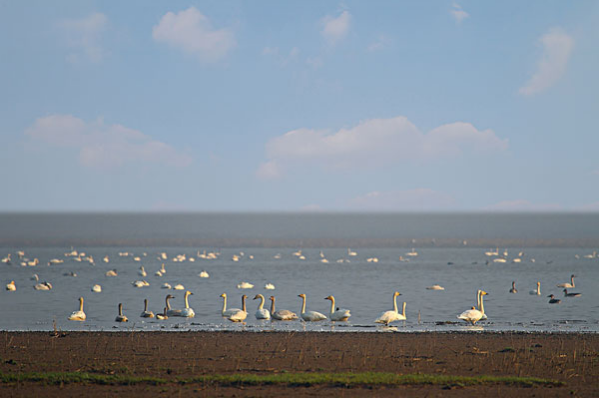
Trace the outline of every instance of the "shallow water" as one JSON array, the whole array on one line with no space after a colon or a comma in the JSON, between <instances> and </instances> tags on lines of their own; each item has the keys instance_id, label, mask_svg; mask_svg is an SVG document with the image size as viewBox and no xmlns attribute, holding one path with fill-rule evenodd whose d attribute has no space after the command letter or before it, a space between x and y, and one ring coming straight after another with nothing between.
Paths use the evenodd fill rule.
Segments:
<instances>
[{"instance_id":1,"label":"shallow water","mask_svg":"<svg viewBox=\"0 0 600 399\"><path fill-rule=\"evenodd\" d=\"M304 261L291 254L299 248L254 248L128 247L80 246L77 250L93 256L95 265L64 256L72 248L63 246L0 247L1 258L11 252L12 266L0 264L4 284L15 279L17 292L0 291L4 312L0 325L1 330L50 330L55 327L62 330L167 329L216 330L373 331L386 329L373 322L381 312L392 309L392 293L399 290L398 306L407 301L407 321L393 323L398 331L516 330L521 331L598 331L598 258L585 258L597 248L508 248L508 263L495 263L483 253L489 249L459 245L445 248L417 247L418 256L412 258L406 255L412 248L355 248L357 256L349 257L347 248L323 248L323 253L330 263L321 263L320 249L303 248ZM297 295L304 292L308 298L308 309L327 314L330 302L323 298L334 294L338 306L352 310L350 322L260 322L253 317L259 301L251 299L258 293L277 296L277 309L289 309L300 314L301 299ZM196 318L187 319L172 317L165 321L140 319L144 298L149 299L150 309L156 313L163 310L165 296L169 293L177 298L171 301L174 308L183 308L183 291L160 289L164 281L173 285L180 283L195 294L190 297L190 305L196 312ZM455 316L474 305L477 288L489 292L485 299L485 309L488 319L471 327ZM241 307L240 295L247 294L249 315L244 325L231 323L220 316L223 291L229 295L228 307ZM568 282L571 274L576 274L574 291L583 293L580 298L565 298L556 283ZM68 314L77 309L79 296L84 296L87 320L83 322L67 321ZM35 273L55 287L50 291L36 291L30 278ZM25 258L41 260L37 267L20 267L16 250L25 249ZM130 319L129 323L114 323L119 302L124 303L124 312ZM221 251L217 260L198 259L197 252ZM150 287L134 288L131 283L139 278L150 282ZM547 295L553 293L563 301L557 305L549 305ZM195 258L195 262L172 262L180 254ZM235 287L244 280L255 285L253 289L240 290ZM164 261L168 272L162 277L153 276ZM530 295L537 281L541 282L542 296ZM445 291L429 291L424 288L434 284L445 286ZM53 258L65 259L64 264L47 266L47 261ZM117 268L118 277L105 277L105 271ZM144 279L137 274L141 264L149 274ZM90 292L94 283L102 286L102 293ZM517 294L509 293L512 281L516 281ZM264 290L265 283L274 283L276 290ZM167 252L168 261L157 259L160 252ZM211 277L204 279L197 276L204 269ZM522 251L521 263L510 262ZM244 253L238 262L232 261L232 255ZM129 251L131 256L119 256L119 252ZM63 276L72 270L78 277ZM109 264L102 261L104 256L109 256ZM140 256L141 262L134 261L133 256ZM366 261L378 257L378 263ZM400 256L411 261L399 262ZM336 263L339 258L349 262Z\"/></svg>"}]
</instances>

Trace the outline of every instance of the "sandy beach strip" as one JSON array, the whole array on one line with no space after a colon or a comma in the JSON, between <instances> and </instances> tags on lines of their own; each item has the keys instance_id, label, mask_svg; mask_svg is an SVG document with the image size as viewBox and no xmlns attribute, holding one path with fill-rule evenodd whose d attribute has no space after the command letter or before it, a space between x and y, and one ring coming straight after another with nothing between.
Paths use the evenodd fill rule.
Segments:
<instances>
[{"instance_id":1,"label":"sandy beach strip","mask_svg":"<svg viewBox=\"0 0 600 399\"><path fill-rule=\"evenodd\" d=\"M1 332L0 395L24 397L42 396L81 397L120 396L149 397L176 396L231 397L235 396L288 397L413 397L432 396L455 397L533 397L598 397L598 355L599 341L597 333L526 333L510 332L410 333L224 332L136 332Z\"/></svg>"}]
</instances>

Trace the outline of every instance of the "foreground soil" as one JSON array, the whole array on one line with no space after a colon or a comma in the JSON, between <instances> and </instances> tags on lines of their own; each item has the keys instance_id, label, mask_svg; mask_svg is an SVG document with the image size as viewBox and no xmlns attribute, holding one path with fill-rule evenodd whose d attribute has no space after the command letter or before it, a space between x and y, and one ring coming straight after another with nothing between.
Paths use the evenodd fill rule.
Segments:
<instances>
[{"instance_id":1,"label":"foreground soil","mask_svg":"<svg viewBox=\"0 0 600 399\"><path fill-rule=\"evenodd\" d=\"M144 397L182 396L227 397L423 397L599 397L598 334L486 333L350 333L274 332L262 333L238 332L71 332L56 335L46 332L1 332L0 337L0 372L5 380L0 385L0 396L5 397L111 397L115 396ZM329 384L232 385L181 381L205 375L300 373L381 372L404 374L420 373L447 376L501 376L534 377L558 381L560 384L536 384L531 386L503 383L490 383L471 385L435 383L431 384L342 386ZM96 375L153 378L160 379L161 383L96 383L84 382L52 383L27 379L14 382L14 377L51 372L88 373Z\"/></svg>"}]
</instances>

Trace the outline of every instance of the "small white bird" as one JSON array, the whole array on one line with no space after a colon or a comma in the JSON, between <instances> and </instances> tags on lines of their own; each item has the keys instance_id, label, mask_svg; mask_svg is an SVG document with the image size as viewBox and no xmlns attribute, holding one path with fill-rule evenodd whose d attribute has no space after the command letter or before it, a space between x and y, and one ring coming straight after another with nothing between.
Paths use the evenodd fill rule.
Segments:
<instances>
[{"instance_id":1,"label":"small white bird","mask_svg":"<svg viewBox=\"0 0 600 399\"><path fill-rule=\"evenodd\" d=\"M102 290L101 285L97 284L93 286L91 290L93 292L100 293Z\"/></svg>"},{"instance_id":2,"label":"small white bird","mask_svg":"<svg viewBox=\"0 0 600 399\"><path fill-rule=\"evenodd\" d=\"M145 270L143 265L139 267L141 268L140 269L138 273L140 276L145 277L147 276L147 272Z\"/></svg>"},{"instance_id":3,"label":"small white bird","mask_svg":"<svg viewBox=\"0 0 600 399\"><path fill-rule=\"evenodd\" d=\"M14 280L7 284L6 285L6 290L11 291L16 291L16 286Z\"/></svg>"},{"instance_id":4,"label":"small white bird","mask_svg":"<svg viewBox=\"0 0 600 399\"><path fill-rule=\"evenodd\" d=\"M108 277L114 277L118 275L117 270L115 269L113 269L108 271L104 274Z\"/></svg>"},{"instance_id":5,"label":"small white bird","mask_svg":"<svg viewBox=\"0 0 600 399\"><path fill-rule=\"evenodd\" d=\"M199 273L199 277L204 278L209 278L209 273L206 271L201 271L203 272Z\"/></svg>"}]
</instances>

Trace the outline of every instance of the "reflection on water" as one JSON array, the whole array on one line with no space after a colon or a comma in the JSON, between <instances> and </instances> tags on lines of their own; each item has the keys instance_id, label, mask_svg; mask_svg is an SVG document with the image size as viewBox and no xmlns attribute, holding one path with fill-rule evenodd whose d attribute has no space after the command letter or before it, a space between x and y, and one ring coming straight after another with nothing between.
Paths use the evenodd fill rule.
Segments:
<instances>
[{"instance_id":1,"label":"reflection on water","mask_svg":"<svg viewBox=\"0 0 600 399\"><path fill-rule=\"evenodd\" d=\"M2 330L50 330L56 327L63 330L93 330L116 331L124 330L289 331L508 331L598 331L598 258L584 256L593 252L594 248L527 248L509 249L509 260L523 252L521 262L494 263L485 254L486 248L417 248L419 254L408 262L398 260L412 248L352 248L358 254L350 258L348 248L302 249L303 260L292 254L296 249L268 248L244 248L208 249L220 254L216 259L198 258L200 251L186 247L88 247L76 248L95 260L95 265L63 255L72 249L63 247L26 248L25 257L40 259L37 266L21 266L16 247L0 248L2 257L11 252L12 265L0 264L4 285L14 279L18 290L0 292L3 305ZM224 291L229 297L228 307L239 306L242 293L252 297L259 293L277 298L277 309L289 309L299 314L302 301L297 295L304 292L307 296L307 309L329 314L329 302L323 298L334 294L337 306L353 311L349 322L260 321L255 319L256 301L248 301L248 316L244 324L232 323L221 317L222 300L220 296ZM170 303L176 309L184 308L183 291L160 289L162 283L180 284L195 294L188 299L197 316L189 319L171 317L164 321L140 318L145 299L149 299L149 310L162 313L167 293L176 297ZM477 288L490 293L485 302L486 320L479 321L476 326L467 325L455 316L474 305ZM393 308L392 297L393 291L399 291L398 308L406 301L407 320L398 322L389 327L377 325L373 322L381 313ZM580 298L565 298L556 284L568 281L571 274L576 274L574 291L583 293ZM83 322L67 321L68 314L77 309L79 296L84 296L87 320ZM31 278L34 273L54 287L51 291L35 291ZM136 289L131 283L142 278L138 274L141 264L149 272L145 279L150 285ZM122 304L129 323L114 322L118 302ZM563 301L558 305L549 305L547 295L553 293ZM237 289L242 280L255 284L253 289ZM537 280L541 283L541 296L530 295L529 291L536 288ZM446 287L443 291L427 290L433 283ZM46 265L53 258L64 258L64 263ZM166 273L161 277L153 274L166 264ZM96 283L102 286L101 294L90 291ZM106 271L117 269L117 277L106 277ZM516 282L518 293L509 293L512 281ZM197 275L205 269L211 278L201 278ZM263 289L268 282L274 285L274 290ZM185 261L174 261L178 255L185 255ZM329 262L322 262L321 250ZM118 256L125 251L130 252L128 256ZM101 261L107 255L110 263ZM377 257L378 262L366 261Z\"/></svg>"}]
</instances>

